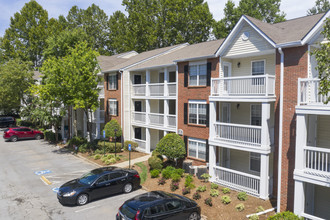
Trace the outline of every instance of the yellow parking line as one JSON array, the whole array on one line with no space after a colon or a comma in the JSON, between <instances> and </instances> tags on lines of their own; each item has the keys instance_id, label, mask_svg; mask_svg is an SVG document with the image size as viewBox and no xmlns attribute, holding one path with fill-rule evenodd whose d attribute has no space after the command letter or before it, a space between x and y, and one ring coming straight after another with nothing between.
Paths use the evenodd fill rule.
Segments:
<instances>
[{"instance_id":1,"label":"yellow parking line","mask_svg":"<svg viewBox=\"0 0 330 220\"><path fill-rule=\"evenodd\" d=\"M50 185L52 184L46 177L42 176L41 175L41 179L45 184Z\"/></svg>"}]
</instances>

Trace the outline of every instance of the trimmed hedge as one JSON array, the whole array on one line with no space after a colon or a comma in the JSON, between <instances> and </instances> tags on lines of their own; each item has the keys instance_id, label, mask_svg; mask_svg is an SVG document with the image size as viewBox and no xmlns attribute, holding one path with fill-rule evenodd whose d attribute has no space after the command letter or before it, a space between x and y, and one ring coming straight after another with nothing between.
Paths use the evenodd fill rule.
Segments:
<instances>
[{"instance_id":1,"label":"trimmed hedge","mask_svg":"<svg viewBox=\"0 0 330 220\"><path fill-rule=\"evenodd\" d=\"M44 136L45 140L46 140L53 143L56 141L55 134L54 132L48 130L44 132ZM58 140L61 141L62 139L62 137L60 133L58 133Z\"/></svg>"},{"instance_id":2,"label":"trimmed hedge","mask_svg":"<svg viewBox=\"0 0 330 220\"><path fill-rule=\"evenodd\" d=\"M138 147L138 143L131 141L125 141L124 144L124 150L127 151L128 151L128 145L131 144L131 150L134 151L136 151L134 150Z\"/></svg>"},{"instance_id":3,"label":"trimmed hedge","mask_svg":"<svg viewBox=\"0 0 330 220\"><path fill-rule=\"evenodd\" d=\"M101 150L102 152L104 148L104 145L105 145L105 151L107 153L115 153L115 143L110 142L106 141L105 140L105 144L104 144L104 141L99 141L97 144L97 149ZM117 142L116 145L116 153L118 153L122 151L122 146L120 142Z\"/></svg>"},{"instance_id":4,"label":"trimmed hedge","mask_svg":"<svg viewBox=\"0 0 330 220\"><path fill-rule=\"evenodd\" d=\"M148 159L148 163L150 167L151 170L155 169L160 170L163 168L162 160L159 157L153 156Z\"/></svg>"}]
</instances>

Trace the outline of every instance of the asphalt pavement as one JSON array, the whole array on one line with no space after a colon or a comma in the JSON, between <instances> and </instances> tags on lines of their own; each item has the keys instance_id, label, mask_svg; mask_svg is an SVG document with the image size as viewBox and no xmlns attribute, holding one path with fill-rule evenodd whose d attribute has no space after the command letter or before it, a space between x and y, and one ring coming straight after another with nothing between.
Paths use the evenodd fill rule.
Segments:
<instances>
[{"instance_id":1,"label":"asphalt pavement","mask_svg":"<svg viewBox=\"0 0 330 220\"><path fill-rule=\"evenodd\" d=\"M59 186L68 181L78 177L96 167L96 166L69 153L49 144L43 140L25 140L14 142L5 142L2 136L4 131L0 129L0 219L36 219L40 220L45 219L96 219L100 220L105 219L115 219L115 215L124 201L146 191L140 189L128 194L119 194L91 202L84 206L63 206L57 201L56 192Z\"/></svg>"}]
</instances>

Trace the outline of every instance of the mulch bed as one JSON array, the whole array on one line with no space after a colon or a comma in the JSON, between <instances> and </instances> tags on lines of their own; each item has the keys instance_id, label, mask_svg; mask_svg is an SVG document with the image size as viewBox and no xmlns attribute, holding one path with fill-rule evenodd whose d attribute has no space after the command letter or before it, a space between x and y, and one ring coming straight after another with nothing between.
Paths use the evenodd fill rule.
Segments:
<instances>
[{"instance_id":1,"label":"mulch bed","mask_svg":"<svg viewBox=\"0 0 330 220\"><path fill-rule=\"evenodd\" d=\"M198 186L206 186L207 190L200 193L201 197L199 200L195 200L200 206L202 211L202 215L206 216L208 220L228 220L247 219L245 215L256 213L256 208L261 205L265 210L269 209L273 207L272 202L275 203L275 201L271 200L267 200L265 201L258 198L249 195L247 201L241 201L237 199L238 192L233 190L228 194L224 194L221 190L224 186L219 186L219 197L212 197L213 206L211 207L205 204L204 200L210 196L211 182L205 183L196 177L193 177L194 180L193 183L197 188L192 189L190 194L186 194L185 196L192 199L193 194L195 193ZM173 192L170 189L171 179L166 181L165 185L158 185L158 180L162 177L156 178L151 178L148 171L148 177L146 181L143 185L147 190L151 191L156 190L160 190L171 193L182 195L182 190L184 187L185 178L183 177L179 183L179 189ZM226 205L221 202L221 197L225 195L229 195L231 199L231 203ZM274 215L276 213L273 211L266 214L258 216L260 220L267 219L267 217ZM236 211L235 206L241 203L243 203L245 207L245 210L241 212ZM140 173L141 169L136 165L132 167ZM149 168L148 163L144 162L147 167Z\"/></svg>"}]
</instances>

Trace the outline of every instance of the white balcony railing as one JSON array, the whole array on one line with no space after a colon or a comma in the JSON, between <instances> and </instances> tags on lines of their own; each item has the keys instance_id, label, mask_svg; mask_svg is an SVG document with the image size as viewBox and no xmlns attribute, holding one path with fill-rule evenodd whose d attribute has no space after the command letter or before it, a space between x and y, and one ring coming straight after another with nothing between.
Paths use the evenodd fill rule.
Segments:
<instances>
[{"instance_id":1,"label":"white balcony railing","mask_svg":"<svg viewBox=\"0 0 330 220\"><path fill-rule=\"evenodd\" d=\"M151 83L153 84L149 84L150 96L164 96L164 83Z\"/></svg>"},{"instance_id":2,"label":"white balcony railing","mask_svg":"<svg viewBox=\"0 0 330 220\"><path fill-rule=\"evenodd\" d=\"M319 94L319 90L320 80L318 79L300 79L299 77L298 82L298 105L310 105L308 104L315 105L324 105L325 100L326 101L330 94L327 96Z\"/></svg>"},{"instance_id":3,"label":"white balcony railing","mask_svg":"<svg viewBox=\"0 0 330 220\"><path fill-rule=\"evenodd\" d=\"M137 139L134 138L133 141L137 143L138 143L138 148L145 150L146 148L146 141L145 140Z\"/></svg>"},{"instance_id":4,"label":"white balcony railing","mask_svg":"<svg viewBox=\"0 0 330 220\"><path fill-rule=\"evenodd\" d=\"M165 84L163 83L150 83L147 87L146 84L136 84L132 85L133 89L132 94L134 96L148 96L148 94L151 96L176 96L176 89L177 83L176 82L172 83L167 83L167 92L165 92ZM167 93L169 94L164 94Z\"/></svg>"},{"instance_id":5,"label":"white balcony railing","mask_svg":"<svg viewBox=\"0 0 330 220\"><path fill-rule=\"evenodd\" d=\"M327 173L327 175L330 175L330 149L328 148L323 148L306 146L305 148L304 146L304 168L311 172L315 171L318 172Z\"/></svg>"},{"instance_id":6,"label":"white balcony railing","mask_svg":"<svg viewBox=\"0 0 330 220\"><path fill-rule=\"evenodd\" d=\"M260 190L260 177L258 176L253 175L222 167L216 166L214 167L215 175L215 181L221 184L222 185L229 187L236 190L243 191L247 192L247 193L255 196L259 196Z\"/></svg>"},{"instance_id":7,"label":"white balcony railing","mask_svg":"<svg viewBox=\"0 0 330 220\"><path fill-rule=\"evenodd\" d=\"M136 84L134 85L133 86L133 95L136 96L146 96L146 85L144 84Z\"/></svg>"},{"instance_id":8,"label":"white balcony railing","mask_svg":"<svg viewBox=\"0 0 330 220\"><path fill-rule=\"evenodd\" d=\"M266 75L247 76L237 77L228 77L222 78L212 79L211 88L211 96L273 96L275 93L275 76L270 75L266 74Z\"/></svg>"},{"instance_id":9,"label":"white balcony railing","mask_svg":"<svg viewBox=\"0 0 330 220\"><path fill-rule=\"evenodd\" d=\"M176 96L176 82L172 83L168 83L167 86L168 84L168 92L169 94L167 95L172 96Z\"/></svg>"},{"instance_id":10,"label":"white balcony railing","mask_svg":"<svg viewBox=\"0 0 330 220\"><path fill-rule=\"evenodd\" d=\"M149 120L150 124L159 125L164 125L164 114L153 113L149 113L148 116L149 116Z\"/></svg>"},{"instance_id":11,"label":"white balcony railing","mask_svg":"<svg viewBox=\"0 0 330 220\"><path fill-rule=\"evenodd\" d=\"M144 112L133 112L133 120L136 122L146 123L146 113Z\"/></svg>"},{"instance_id":12,"label":"white balcony railing","mask_svg":"<svg viewBox=\"0 0 330 220\"><path fill-rule=\"evenodd\" d=\"M226 141L232 142L245 145L260 145L261 143L261 126L245 125L241 124L225 123L216 122L214 123L215 129L216 139L220 139Z\"/></svg>"},{"instance_id":13,"label":"white balcony railing","mask_svg":"<svg viewBox=\"0 0 330 220\"><path fill-rule=\"evenodd\" d=\"M176 115L169 115L167 116L168 120L168 125L172 127L175 127L176 125Z\"/></svg>"}]
</instances>

